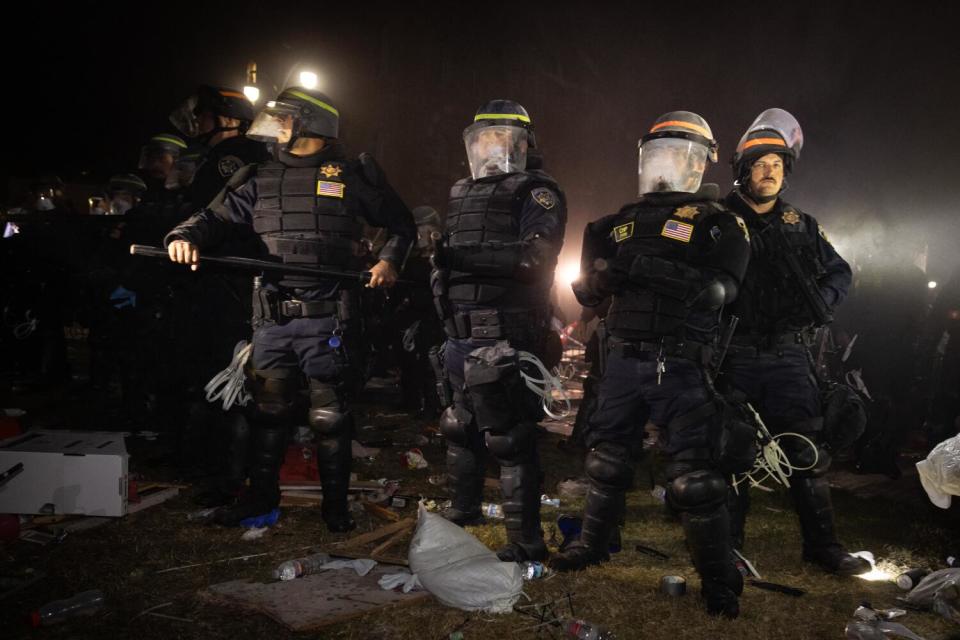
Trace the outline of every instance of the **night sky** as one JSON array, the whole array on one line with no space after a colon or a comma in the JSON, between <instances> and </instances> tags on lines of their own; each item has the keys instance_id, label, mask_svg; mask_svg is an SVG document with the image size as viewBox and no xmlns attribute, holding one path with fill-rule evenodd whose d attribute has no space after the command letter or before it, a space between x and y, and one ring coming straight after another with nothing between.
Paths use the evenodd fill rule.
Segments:
<instances>
[{"instance_id":1,"label":"night sky","mask_svg":"<svg viewBox=\"0 0 960 640\"><path fill-rule=\"evenodd\" d=\"M819 218L841 247L852 230L886 228L885 247L915 246L930 241L930 277L945 277L958 262L954 249L959 236L957 158L960 148L958 10L903 2L896 11L878 10L875 3L637 3L627 10L599 3L473 3L474 9L452 9L444 3L202 3L184 4L71 5L6 22L5 29L7 103L20 106L9 111L7 175L22 177L54 172L66 180L94 182L135 167L141 143L152 134L171 129L165 116L201 82L242 87L246 62L258 62L262 99L294 82L301 67L315 70L342 114L341 130L350 152L373 151L410 207L427 203L443 211L448 186L467 172L461 134L479 105L491 98L515 98L531 113L547 167L568 194L570 214L564 260L578 256L582 229L587 220L612 212L636 197L636 142L659 114L676 109L692 110L707 118L720 144L720 163L711 168L706 179L730 187L729 159L741 134L759 112L775 105L795 114L807 139L786 199Z\"/></svg>"}]
</instances>

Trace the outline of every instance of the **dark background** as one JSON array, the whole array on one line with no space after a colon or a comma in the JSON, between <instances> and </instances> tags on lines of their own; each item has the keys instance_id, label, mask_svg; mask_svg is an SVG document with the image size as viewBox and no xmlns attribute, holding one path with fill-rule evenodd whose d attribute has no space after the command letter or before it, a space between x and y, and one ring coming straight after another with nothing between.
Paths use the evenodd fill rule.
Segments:
<instances>
[{"instance_id":1,"label":"dark background","mask_svg":"<svg viewBox=\"0 0 960 640\"><path fill-rule=\"evenodd\" d=\"M659 114L676 109L693 110L708 119L720 144L721 161L706 178L730 187L729 159L740 135L759 112L774 105L791 111L801 123L807 140L787 198L822 221L841 251L853 257L868 243L873 251L917 253L929 242L929 276L944 278L954 268L957 225L958 78L957 9L902 3L893 11L871 3L748 3L639 2L628 8L602 3L363 3L197 3L157 3L45 5L19 10L5 25L8 178L57 173L66 180L94 183L135 167L141 143L152 134L171 129L165 116L201 82L242 87L247 61L257 61L262 104L306 67L320 73L322 87L341 109L343 136L352 152L373 151L408 205L430 204L442 210L450 183L467 173L461 135L480 103L499 97L516 99L530 111L547 164L568 195L571 214L563 261L577 257L584 223L636 197L636 142Z\"/></svg>"}]
</instances>

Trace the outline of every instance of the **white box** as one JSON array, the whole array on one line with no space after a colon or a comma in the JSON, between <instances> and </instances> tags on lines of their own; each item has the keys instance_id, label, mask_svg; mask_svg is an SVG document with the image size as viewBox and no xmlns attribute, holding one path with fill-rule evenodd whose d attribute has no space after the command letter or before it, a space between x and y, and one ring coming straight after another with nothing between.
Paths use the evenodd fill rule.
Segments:
<instances>
[{"instance_id":1,"label":"white box","mask_svg":"<svg viewBox=\"0 0 960 640\"><path fill-rule=\"evenodd\" d=\"M75 514L118 517L125 515L128 485L128 457L122 432L35 430L22 435L0 441L0 473L22 462L25 469L0 487L0 513L27 514L39 514L45 504L53 503L56 514Z\"/></svg>"}]
</instances>

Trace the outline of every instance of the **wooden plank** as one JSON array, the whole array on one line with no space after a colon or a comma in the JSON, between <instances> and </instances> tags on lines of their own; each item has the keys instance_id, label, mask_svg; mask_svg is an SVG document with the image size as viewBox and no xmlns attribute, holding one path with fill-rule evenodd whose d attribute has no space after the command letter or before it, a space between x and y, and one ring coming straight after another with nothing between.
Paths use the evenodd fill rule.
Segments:
<instances>
[{"instance_id":1,"label":"wooden plank","mask_svg":"<svg viewBox=\"0 0 960 640\"><path fill-rule=\"evenodd\" d=\"M415 520L411 518L407 518L385 526L368 533L362 534L336 544L341 548L351 548L377 541L409 527L412 522L415 526Z\"/></svg>"},{"instance_id":2,"label":"wooden plank","mask_svg":"<svg viewBox=\"0 0 960 640\"><path fill-rule=\"evenodd\" d=\"M374 558L379 555L405 538L412 529L412 524L409 528L399 531L371 551L371 557Z\"/></svg>"},{"instance_id":3,"label":"wooden plank","mask_svg":"<svg viewBox=\"0 0 960 640\"><path fill-rule=\"evenodd\" d=\"M390 522L398 522L401 518L400 514L396 512L371 502L364 500L362 504L365 510L370 514Z\"/></svg>"}]
</instances>

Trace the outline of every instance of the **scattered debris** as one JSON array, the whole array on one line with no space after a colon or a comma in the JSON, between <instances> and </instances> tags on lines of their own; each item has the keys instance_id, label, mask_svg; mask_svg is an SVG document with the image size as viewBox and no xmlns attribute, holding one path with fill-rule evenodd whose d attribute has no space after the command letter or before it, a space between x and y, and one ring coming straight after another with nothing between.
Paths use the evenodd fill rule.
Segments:
<instances>
[{"instance_id":1,"label":"scattered debris","mask_svg":"<svg viewBox=\"0 0 960 640\"><path fill-rule=\"evenodd\" d=\"M780 593L791 596L798 597L805 595L806 591L785 585L753 579L752 579L747 582L752 586L764 590Z\"/></svg>"},{"instance_id":2,"label":"scattered debris","mask_svg":"<svg viewBox=\"0 0 960 640\"><path fill-rule=\"evenodd\" d=\"M396 522L392 523L368 533L362 534L333 545L335 555L350 557L366 557L387 564L408 565L407 558L386 555L386 552L408 536L413 530L417 522L410 517ZM362 548L373 543L378 543L370 552L364 552Z\"/></svg>"},{"instance_id":3,"label":"scattered debris","mask_svg":"<svg viewBox=\"0 0 960 640\"><path fill-rule=\"evenodd\" d=\"M254 558L278 554L288 554L298 552L307 549L313 548L313 545L291 549L270 551L256 554L250 554L215 560L178 566L156 571L155 574L160 574L188 569L197 567L236 561L245 561Z\"/></svg>"},{"instance_id":4,"label":"scattered debris","mask_svg":"<svg viewBox=\"0 0 960 640\"><path fill-rule=\"evenodd\" d=\"M420 449L415 448L407 451L405 453L401 454L405 461L407 468L411 470L425 469L429 466Z\"/></svg>"},{"instance_id":5,"label":"scattered debris","mask_svg":"<svg viewBox=\"0 0 960 640\"><path fill-rule=\"evenodd\" d=\"M635 544L635 550L646 555L654 557L665 560L669 560L671 556L652 547L647 546L640 544Z\"/></svg>"},{"instance_id":6,"label":"scattered debris","mask_svg":"<svg viewBox=\"0 0 960 640\"><path fill-rule=\"evenodd\" d=\"M375 459L380 452L380 449L376 448L369 448L356 440L351 441L351 449L352 457L356 459L364 459L371 460Z\"/></svg>"},{"instance_id":7,"label":"scattered debris","mask_svg":"<svg viewBox=\"0 0 960 640\"><path fill-rule=\"evenodd\" d=\"M253 527L244 532L241 536L241 541L252 541L257 540L263 537L270 528L271 527Z\"/></svg>"}]
</instances>

